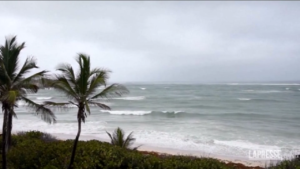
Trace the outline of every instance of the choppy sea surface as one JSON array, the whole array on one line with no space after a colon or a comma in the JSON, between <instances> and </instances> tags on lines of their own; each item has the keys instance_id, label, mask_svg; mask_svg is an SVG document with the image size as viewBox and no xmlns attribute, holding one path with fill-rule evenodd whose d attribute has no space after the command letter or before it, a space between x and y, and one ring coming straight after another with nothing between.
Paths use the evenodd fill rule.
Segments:
<instances>
[{"instance_id":1,"label":"choppy sea surface","mask_svg":"<svg viewBox=\"0 0 300 169\"><path fill-rule=\"evenodd\" d=\"M200 85L178 84L129 84L125 85L131 92L121 97L99 100L111 107L112 111L102 110L96 107L91 107L92 114L87 117L86 122L82 127L82 135L93 136L101 138L108 138L105 131L112 132L116 127L120 127L128 133L132 131L138 144L153 146L160 148L169 148L190 151L196 151L213 154L244 158L249 158L249 153L258 150L300 150L300 84L295 83L287 84L282 83L276 84L244 84L233 83L229 84L204 84ZM32 114L33 112L25 106L23 102L19 102L16 111L18 118L14 120L13 131L36 130L51 133L76 135L77 127L76 115L77 111L76 107L60 111L56 110L57 124L47 124ZM27 95L31 99L40 103L49 100L58 102L68 100L64 95L52 89L44 89L35 94ZM0 122L2 127L2 116Z\"/></svg>"}]
</instances>

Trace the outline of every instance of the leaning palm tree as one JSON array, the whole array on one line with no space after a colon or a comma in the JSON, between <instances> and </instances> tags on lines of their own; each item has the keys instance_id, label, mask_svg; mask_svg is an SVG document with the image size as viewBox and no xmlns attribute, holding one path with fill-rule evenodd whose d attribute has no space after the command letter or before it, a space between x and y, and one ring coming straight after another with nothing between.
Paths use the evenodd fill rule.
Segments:
<instances>
[{"instance_id":1,"label":"leaning palm tree","mask_svg":"<svg viewBox=\"0 0 300 169\"><path fill-rule=\"evenodd\" d=\"M120 96L129 91L123 86L118 84L114 84L107 86L108 75L110 71L98 68L90 69L90 57L84 54L77 54L76 61L79 66L79 70L76 75L71 65L67 64L63 64L59 65L57 70L62 73L55 75L54 79L48 79L48 83L52 81L52 87L65 94L71 101L59 103L48 101L44 102L44 105L65 108L71 105L75 105L78 109L77 114L78 130L77 134L75 138L70 161L68 168L73 168L73 164L75 156L78 141L80 136L81 130L81 123L84 123L88 113L91 114L90 105L101 107L100 108L109 110L111 108L104 104L99 102L100 98L112 96L116 95ZM105 86L105 89L99 92L98 89L101 86Z\"/></svg>"},{"instance_id":2,"label":"leaning palm tree","mask_svg":"<svg viewBox=\"0 0 300 169\"><path fill-rule=\"evenodd\" d=\"M111 144L117 146L128 149L130 149L131 145L133 144L136 139L134 138L133 137L133 132L131 132L125 139L125 133L122 129L118 127L119 128L115 129L113 133L111 134L106 131L106 132L110 138L111 140ZM137 150L140 146L133 148L133 150Z\"/></svg>"},{"instance_id":3,"label":"leaning palm tree","mask_svg":"<svg viewBox=\"0 0 300 169\"><path fill-rule=\"evenodd\" d=\"M22 50L25 46L24 42L19 45L16 41L16 36L10 38L6 38L5 45L0 46L0 101L2 105L2 110L4 113L3 117L2 138L3 142L2 147L2 168L6 168L6 154L11 144L11 134L12 128L13 116L17 117L14 109L17 105L17 102L21 100L28 104L29 107L34 108L36 115L40 115L43 120L50 123L55 122L55 116L51 110L27 98L27 93L36 93L40 87L35 83L45 75L46 71L41 71L30 76L26 77L24 76L28 73L33 69L38 68L35 59L29 56L19 70L19 55Z\"/></svg>"}]
</instances>

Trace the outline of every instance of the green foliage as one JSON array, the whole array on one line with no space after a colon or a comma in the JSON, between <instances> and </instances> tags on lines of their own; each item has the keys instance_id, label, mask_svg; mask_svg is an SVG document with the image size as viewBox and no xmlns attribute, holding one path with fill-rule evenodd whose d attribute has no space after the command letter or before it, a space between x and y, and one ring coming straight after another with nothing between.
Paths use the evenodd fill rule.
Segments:
<instances>
[{"instance_id":1,"label":"green foliage","mask_svg":"<svg viewBox=\"0 0 300 169\"><path fill-rule=\"evenodd\" d=\"M275 165L273 165L269 167L266 168L269 169L300 169L300 159L298 158L297 158L290 160L286 160L282 161Z\"/></svg>"},{"instance_id":2,"label":"green foliage","mask_svg":"<svg viewBox=\"0 0 300 169\"><path fill-rule=\"evenodd\" d=\"M136 139L134 137L133 139L132 131L125 139L125 133L122 129L118 127L119 128L115 129L113 133L111 134L107 132L106 132L110 138L111 140L111 144L117 146L124 148L129 149L132 144L133 144ZM136 148L133 148L133 150L137 150L138 147L134 147Z\"/></svg>"},{"instance_id":3,"label":"green foliage","mask_svg":"<svg viewBox=\"0 0 300 169\"><path fill-rule=\"evenodd\" d=\"M141 152L129 150L116 146L112 146L111 144L94 140L89 141L79 141L78 147L74 163L74 169L227 169L240 168L228 165L215 159L207 158L200 158L184 156L172 156L165 155L159 156L142 154ZM23 132L13 136L13 141L14 143L8 155L8 167L11 169L62 169L67 167L69 162L69 158L72 148L73 140L69 140L63 141L54 139L51 135L36 131L32 131L30 132ZM300 160L296 159L290 161L284 161L276 165L277 166L268 167L268 169L300 169ZM52 138L50 139L44 139L46 138Z\"/></svg>"},{"instance_id":4,"label":"green foliage","mask_svg":"<svg viewBox=\"0 0 300 169\"><path fill-rule=\"evenodd\" d=\"M2 138L3 140L1 154L2 152L2 167L6 169L7 168L6 161L6 152L10 149L11 143L11 133L13 125L13 117L17 117L17 115L13 109L17 106L17 102L21 100L25 102L27 106L35 110L35 115L41 116L41 119L49 123L56 123L56 118L54 114L50 109L31 100L27 96L28 93L35 93L39 90L39 86L35 83L46 75L47 71L41 71L34 74L26 77L27 74L34 69L38 68L36 62L36 60L32 57L28 57L22 65L19 64L20 60L19 56L21 52L25 47L25 41L21 44L17 44L16 36L11 37L6 37L5 44L0 46L0 101L2 106L3 116Z\"/></svg>"},{"instance_id":5,"label":"green foliage","mask_svg":"<svg viewBox=\"0 0 300 169\"><path fill-rule=\"evenodd\" d=\"M22 65L19 64L20 60L19 54L25 47L25 42L18 44L16 40L16 36L6 38L5 44L0 46L0 101L3 105L3 110L9 111L10 115L16 116L14 109L16 105L17 101L23 100L29 107L34 109L37 115L41 117L45 121L49 123L54 123L56 120L55 116L51 110L27 98L27 93L36 93L40 87L35 83L39 81L46 75L47 71L41 71L29 76L25 77L29 72L33 70L38 68L36 61L33 57L28 57ZM13 123L10 119L8 123Z\"/></svg>"},{"instance_id":6,"label":"green foliage","mask_svg":"<svg viewBox=\"0 0 300 169\"><path fill-rule=\"evenodd\" d=\"M28 139L28 140L35 139L41 140L45 142L50 142L57 141L56 137L52 136L51 134L45 133L38 131L32 131L28 132L20 131L22 132L18 132L16 135L12 136L14 137L14 141L16 145L16 141L20 141L20 140L22 141Z\"/></svg>"},{"instance_id":7,"label":"green foliage","mask_svg":"<svg viewBox=\"0 0 300 169\"><path fill-rule=\"evenodd\" d=\"M231 168L224 163L214 159L179 156L162 156L164 157L143 154L137 151L127 150L120 147L109 145L111 144L93 140L89 141L79 141L76 155L74 163L74 168L77 169L224 169ZM43 133L34 131L20 134L14 136L13 139L16 144L14 144L8 154L8 167L11 169L59 169L66 168L68 164L73 142L72 140L62 141L56 140L48 142L43 139Z\"/></svg>"},{"instance_id":8,"label":"green foliage","mask_svg":"<svg viewBox=\"0 0 300 169\"><path fill-rule=\"evenodd\" d=\"M97 68L92 69L91 66L90 56L83 54L79 54L76 58L79 68L78 72L75 72L73 68L70 64L61 64L56 68L61 74L56 74L54 79L44 79L44 82L49 84L47 85L55 88L55 89L64 94L70 99L70 101L59 103L48 101L44 102L44 106L48 106L62 108L66 108L71 105L78 106L79 110L77 117L84 123L87 115L91 113L89 106L96 106L100 108L109 110L110 107L100 102L100 98L106 98L112 96L120 96L123 94L128 93L128 90L123 86L119 84L113 84L107 87L107 79L108 81L110 71L108 70ZM101 92L98 88L102 86L105 87Z\"/></svg>"},{"instance_id":9,"label":"green foliage","mask_svg":"<svg viewBox=\"0 0 300 169\"><path fill-rule=\"evenodd\" d=\"M123 85L113 84L107 87L108 75L110 71L98 68L91 69L90 56L83 54L77 54L76 61L79 67L79 71L75 74L73 67L69 64L62 64L58 66L57 70L60 71L60 74L55 75L55 78L46 80L44 79L43 83L51 83L51 86L57 90L65 94L71 101L58 103L50 101L44 102L43 106L52 106L60 108L65 108L70 105L74 105L78 107L77 119L78 121L78 131L75 139L69 166L68 169L72 169L76 152L77 146L81 131L81 122L85 122L85 120L88 114L91 114L90 105L96 106L102 109L110 109L110 107L104 104L99 102L99 98L108 97L114 95L120 96L124 93L127 93L128 91ZM98 89L100 86L104 86L106 88L99 92Z\"/></svg>"}]
</instances>

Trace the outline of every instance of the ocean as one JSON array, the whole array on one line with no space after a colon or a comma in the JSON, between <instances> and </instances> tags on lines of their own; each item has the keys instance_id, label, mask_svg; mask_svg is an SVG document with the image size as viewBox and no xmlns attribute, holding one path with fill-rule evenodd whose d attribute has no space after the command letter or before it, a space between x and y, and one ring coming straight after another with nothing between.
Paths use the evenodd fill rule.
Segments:
<instances>
[{"instance_id":1,"label":"ocean","mask_svg":"<svg viewBox=\"0 0 300 169\"><path fill-rule=\"evenodd\" d=\"M91 112L82 128L81 136L90 136L109 139L105 131L111 132L117 127L124 129L127 134L133 132L137 144L161 148L165 148L219 155L243 159L249 159L250 154L256 151L278 150L288 153L300 150L300 84L295 83L289 84L246 84L233 83L229 84L130 84L124 85L129 89L130 93L121 97L98 100L110 106L112 111L102 110L97 107L91 107ZM62 110L54 110L58 120L56 124L47 124L34 115L32 111L24 106L24 102L19 102L16 111L18 118L14 119L13 130L18 131L36 130L56 134L63 134L76 135L77 130L76 107ZM65 96L53 89L42 89L36 94L27 95L31 99L40 103L47 100L60 102L68 100Z\"/></svg>"}]
</instances>

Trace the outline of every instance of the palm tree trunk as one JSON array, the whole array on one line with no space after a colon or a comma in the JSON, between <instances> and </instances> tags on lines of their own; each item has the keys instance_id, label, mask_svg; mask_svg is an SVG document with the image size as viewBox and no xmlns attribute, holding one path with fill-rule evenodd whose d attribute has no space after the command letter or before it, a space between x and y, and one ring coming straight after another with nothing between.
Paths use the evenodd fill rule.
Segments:
<instances>
[{"instance_id":1,"label":"palm tree trunk","mask_svg":"<svg viewBox=\"0 0 300 169\"><path fill-rule=\"evenodd\" d=\"M7 137L6 132L7 134L7 129L8 113L9 113L7 109L4 108L3 126L2 129L2 169L6 169L7 167L7 162L6 158L7 150Z\"/></svg>"},{"instance_id":2,"label":"palm tree trunk","mask_svg":"<svg viewBox=\"0 0 300 169\"><path fill-rule=\"evenodd\" d=\"M75 139L74 142L73 148L71 156L70 165L69 163L68 169L73 169L73 164L75 157L76 150L78 141L80 136L81 130L81 125L83 108L82 111L80 107L79 109L78 116L77 115L78 125L78 131Z\"/></svg>"},{"instance_id":3,"label":"palm tree trunk","mask_svg":"<svg viewBox=\"0 0 300 169\"><path fill-rule=\"evenodd\" d=\"M7 136L6 140L7 138L7 152L10 148L11 144L11 137L12 133L11 135L12 129L12 124L13 116L12 112L9 112L8 114L7 129L6 138Z\"/></svg>"}]
</instances>

